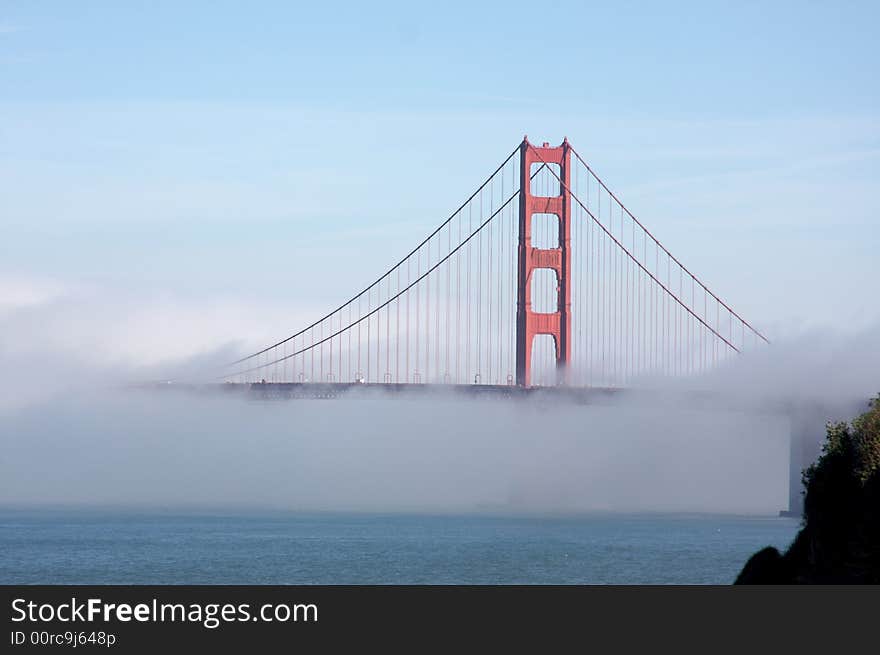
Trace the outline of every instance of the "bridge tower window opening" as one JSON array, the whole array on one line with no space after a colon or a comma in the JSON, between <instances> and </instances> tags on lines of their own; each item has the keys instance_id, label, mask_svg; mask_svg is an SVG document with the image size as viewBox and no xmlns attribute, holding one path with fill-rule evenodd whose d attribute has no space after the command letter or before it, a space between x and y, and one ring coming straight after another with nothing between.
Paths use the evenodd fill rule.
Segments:
<instances>
[{"instance_id":1,"label":"bridge tower window opening","mask_svg":"<svg viewBox=\"0 0 880 655\"><path fill-rule=\"evenodd\" d=\"M562 171L559 163L538 161L532 163L529 172L530 182L529 186L530 190L530 194L534 197L558 197L561 193L560 182ZM550 147L546 143L543 147Z\"/></svg>"}]
</instances>

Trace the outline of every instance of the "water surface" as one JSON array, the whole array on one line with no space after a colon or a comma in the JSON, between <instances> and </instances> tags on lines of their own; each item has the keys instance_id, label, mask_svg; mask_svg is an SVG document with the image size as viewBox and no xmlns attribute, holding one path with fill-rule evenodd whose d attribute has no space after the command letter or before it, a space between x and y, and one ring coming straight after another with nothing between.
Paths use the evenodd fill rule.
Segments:
<instances>
[{"instance_id":1,"label":"water surface","mask_svg":"<svg viewBox=\"0 0 880 655\"><path fill-rule=\"evenodd\" d=\"M800 525L796 519L720 515L604 514L552 518L467 515L456 516L260 513L185 513L78 510L0 510L0 583L91 584L336 584L469 583L480 584L731 583L750 554L767 545L787 547Z\"/></svg>"}]
</instances>

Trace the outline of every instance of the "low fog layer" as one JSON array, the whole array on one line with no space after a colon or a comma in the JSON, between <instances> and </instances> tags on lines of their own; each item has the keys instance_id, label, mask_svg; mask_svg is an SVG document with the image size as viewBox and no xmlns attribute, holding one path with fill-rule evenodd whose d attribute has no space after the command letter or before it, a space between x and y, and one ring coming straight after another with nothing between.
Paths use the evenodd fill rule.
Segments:
<instances>
[{"instance_id":1,"label":"low fog layer","mask_svg":"<svg viewBox=\"0 0 880 655\"><path fill-rule=\"evenodd\" d=\"M789 419L779 408L822 405L832 408L823 418L849 418L833 408L865 401L880 389L880 329L846 335L818 332L775 341L771 347L738 358L734 364L701 379L674 383L644 380L648 393L627 394L612 402L588 407L538 400L526 402L457 400L445 395L415 400L374 396L331 401L253 401L240 396L123 390L120 382L160 378L170 367L153 359L137 362L123 355L139 351L139 339L125 340L132 320L104 329L117 354L112 360L97 339L86 347L73 337L86 326L55 318L48 305L36 304L32 310L0 313L0 324L8 338L0 347L0 369L16 373L3 376L0 396L0 505L69 504L228 508L238 506L314 510L536 512L625 511L720 511L773 514L788 506ZM180 359L174 371L193 373L216 361L227 361L234 352L220 350ZM153 337L149 352L159 352L163 338ZM53 324L54 343L41 338ZM59 323L73 326L67 333L55 331ZM150 332L144 324L134 334Z\"/></svg>"},{"instance_id":2,"label":"low fog layer","mask_svg":"<svg viewBox=\"0 0 880 655\"><path fill-rule=\"evenodd\" d=\"M788 444L785 419L622 405L586 408L567 404L458 400L443 397L421 400L377 398L294 401L249 401L235 397L129 392L56 400L51 407L33 407L4 418L4 457L0 469L0 498L7 503L126 503L215 507L243 505L300 509L557 512L593 510L678 510L774 512L786 504Z\"/></svg>"}]
</instances>

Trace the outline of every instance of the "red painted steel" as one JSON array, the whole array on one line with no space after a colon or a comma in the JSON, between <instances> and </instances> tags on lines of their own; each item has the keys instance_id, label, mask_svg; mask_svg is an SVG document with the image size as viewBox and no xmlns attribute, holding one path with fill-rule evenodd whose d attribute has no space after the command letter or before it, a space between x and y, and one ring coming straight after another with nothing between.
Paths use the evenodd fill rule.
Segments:
<instances>
[{"instance_id":1,"label":"red painted steel","mask_svg":"<svg viewBox=\"0 0 880 655\"><path fill-rule=\"evenodd\" d=\"M531 386L531 359L533 340L536 335L550 335L554 339L558 382L568 382L568 365L571 361L571 248L570 147L566 138L560 146L552 147L545 143L540 147L531 144L525 137L520 147L520 177L519 222L516 334L516 384L523 387ZM544 268L554 270L557 281L557 310L552 313L540 313L532 311L531 294L531 282L533 271ZM554 214L559 220L559 248L541 249L532 247L531 231L533 214ZM560 169L559 195L550 197L534 196L531 192L531 168L535 163L543 165L558 165Z\"/></svg>"}]
</instances>

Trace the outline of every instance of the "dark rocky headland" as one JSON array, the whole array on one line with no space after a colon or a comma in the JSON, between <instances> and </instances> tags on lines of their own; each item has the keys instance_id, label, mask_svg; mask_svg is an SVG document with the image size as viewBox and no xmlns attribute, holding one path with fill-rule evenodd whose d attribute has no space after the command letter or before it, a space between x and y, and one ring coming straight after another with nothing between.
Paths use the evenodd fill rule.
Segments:
<instances>
[{"instance_id":1,"label":"dark rocky headland","mask_svg":"<svg viewBox=\"0 0 880 655\"><path fill-rule=\"evenodd\" d=\"M802 474L805 491L803 526L787 551L783 553L772 547L765 548L752 556L737 577L735 584L802 584L880 583L880 396L870 402L868 411L849 422L828 424L826 441L819 459Z\"/></svg>"}]
</instances>

